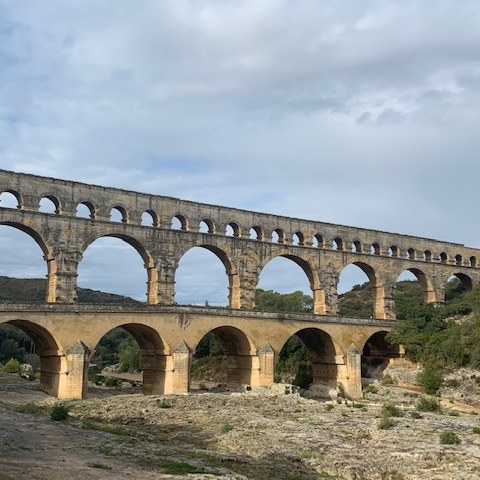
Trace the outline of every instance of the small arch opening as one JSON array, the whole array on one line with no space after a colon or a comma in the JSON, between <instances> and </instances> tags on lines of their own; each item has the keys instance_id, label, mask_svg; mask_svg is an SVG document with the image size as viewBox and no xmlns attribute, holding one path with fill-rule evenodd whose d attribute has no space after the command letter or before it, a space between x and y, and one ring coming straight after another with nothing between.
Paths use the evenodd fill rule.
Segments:
<instances>
[{"instance_id":1,"label":"small arch opening","mask_svg":"<svg viewBox=\"0 0 480 480\"><path fill-rule=\"evenodd\" d=\"M442 264L446 264L448 260L448 257L446 253L444 252L442 252L441 254L440 252L439 259Z\"/></svg>"},{"instance_id":2,"label":"small arch opening","mask_svg":"<svg viewBox=\"0 0 480 480\"><path fill-rule=\"evenodd\" d=\"M279 229L275 229L272 233L271 241L274 243L284 243L284 232L283 230L278 228Z\"/></svg>"},{"instance_id":3,"label":"small arch opening","mask_svg":"<svg viewBox=\"0 0 480 480\"><path fill-rule=\"evenodd\" d=\"M371 246L371 252L370 250L371 255L376 255L376 256L380 255L380 245L377 243L373 243Z\"/></svg>"},{"instance_id":4,"label":"small arch opening","mask_svg":"<svg viewBox=\"0 0 480 480\"><path fill-rule=\"evenodd\" d=\"M151 210L147 210L142 213L141 220L141 225L143 226L154 227L158 227L158 217L155 212Z\"/></svg>"},{"instance_id":5,"label":"small arch opening","mask_svg":"<svg viewBox=\"0 0 480 480\"><path fill-rule=\"evenodd\" d=\"M343 240L339 237L337 237L333 239L332 244L332 249L335 250L339 250L339 251L343 250L343 245L344 247Z\"/></svg>"},{"instance_id":6,"label":"small arch opening","mask_svg":"<svg viewBox=\"0 0 480 480\"><path fill-rule=\"evenodd\" d=\"M186 218L182 215L177 215L172 218L171 225L171 229L178 230L186 231L187 229L187 223Z\"/></svg>"},{"instance_id":7,"label":"small arch opening","mask_svg":"<svg viewBox=\"0 0 480 480\"><path fill-rule=\"evenodd\" d=\"M0 207L5 208L19 209L21 206L20 196L17 192L10 190L6 191L4 191L0 196Z\"/></svg>"},{"instance_id":8,"label":"small arch opening","mask_svg":"<svg viewBox=\"0 0 480 480\"><path fill-rule=\"evenodd\" d=\"M355 240L352 244L352 252L357 253L362 253L362 244L359 240Z\"/></svg>"},{"instance_id":9,"label":"small arch opening","mask_svg":"<svg viewBox=\"0 0 480 480\"><path fill-rule=\"evenodd\" d=\"M455 257L455 263L457 266L461 266L463 262L462 256L459 254L458 253Z\"/></svg>"},{"instance_id":10,"label":"small arch opening","mask_svg":"<svg viewBox=\"0 0 480 480\"><path fill-rule=\"evenodd\" d=\"M39 205L39 212L43 213L56 214L60 214L60 206L59 202L57 198L53 196L46 196L41 199Z\"/></svg>"},{"instance_id":11,"label":"small arch opening","mask_svg":"<svg viewBox=\"0 0 480 480\"><path fill-rule=\"evenodd\" d=\"M312 247L317 248L323 248L324 244L324 240L322 235L318 234L315 234L312 239Z\"/></svg>"},{"instance_id":12,"label":"small arch opening","mask_svg":"<svg viewBox=\"0 0 480 480\"><path fill-rule=\"evenodd\" d=\"M127 213L124 207L120 206L116 206L111 209L110 214L110 221L112 222L116 222L127 223L128 219L127 217Z\"/></svg>"},{"instance_id":13,"label":"small arch opening","mask_svg":"<svg viewBox=\"0 0 480 480\"><path fill-rule=\"evenodd\" d=\"M411 248L410 247L407 251L407 258L410 260L415 260L416 258L416 254L415 249Z\"/></svg>"},{"instance_id":14,"label":"small arch opening","mask_svg":"<svg viewBox=\"0 0 480 480\"><path fill-rule=\"evenodd\" d=\"M429 250L425 250L423 256L424 261L431 262L432 260L432 252Z\"/></svg>"},{"instance_id":15,"label":"small arch opening","mask_svg":"<svg viewBox=\"0 0 480 480\"><path fill-rule=\"evenodd\" d=\"M199 225L199 231L200 233L204 233L213 234L214 232L214 225L211 219L205 219L201 221Z\"/></svg>"},{"instance_id":16,"label":"small arch opening","mask_svg":"<svg viewBox=\"0 0 480 480\"><path fill-rule=\"evenodd\" d=\"M477 260L475 256L471 256L469 262L470 260L470 267L476 268L477 266Z\"/></svg>"},{"instance_id":17,"label":"small arch opening","mask_svg":"<svg viewBox=\"0 0 480 480\"><path fill-rule=\"evenodd\" d=\"M95 208L93 204L89 202L82 202L77 205L76 212L76 217L79 218L85 218L95 220L96 217L95 212Z\"/></svg>"},{"instance_id":18,"label":"small arch opening","mask_svg":"<svg viewBox=\"0 0 480 480\"><path fill-rule=\"evenodd\" d=\"M234 222L230 222L226 227L226 231L225 234L226 236L235 237L240 237L240 228L238 224Z\"/></svg>"},{"instance_id":19,"label":"small arch opening","mask_svg":"<svg viewBox=\"0 0 480 480\"><path fill-rule=\"evenodd\" d=\"M299 232L294 233L292 237L292 243L293 245L302 246L304 245L304 236L301 232L297 231Z\"/></svg>"},{"instance_id":20,"label":"small arch opening","mask_svg":"<svg viewBox=\"0 0 480 480\"><path fill-rule=\"evenodd\" d=\"M255 226L250 229L250 239L254 240L263 241L263 232L262 228L258 226Z\"/></svg>"},{"instance_id":21,"label":"small arch opening","mask_svg":"<svg viewBox=\"0 0 480 480\"><path fill-rule=\"evenodd\" d=\"M393 245L391 246L390 246L388 250L389 250L389 256L394 257L399 257L399 250L397 246Z\"/></svg>"}]
</instances>

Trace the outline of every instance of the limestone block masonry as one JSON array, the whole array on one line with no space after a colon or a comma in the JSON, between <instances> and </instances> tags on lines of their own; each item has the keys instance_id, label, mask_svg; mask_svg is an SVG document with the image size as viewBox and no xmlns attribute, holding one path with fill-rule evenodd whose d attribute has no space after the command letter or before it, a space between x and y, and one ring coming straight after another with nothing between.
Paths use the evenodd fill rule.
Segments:
<instances>
[{"instance_id":1,"label":"limestone block masonry","mask_svg":"<svg viewBox=\"0 0 480 480\"><path fill-rule=\"evenodd\" d=\"M89 358L101 337L113 328L121 326L131 333L140 344L144 365L144 389L146 393L187 393L190 385L190 364L197 344L207 332L214 330L224 345L228 362L228 384L233 385L269 386L273 381L273 374L280 350L289 337L296 334L304 341L312 355L314 382L333 388L340 382L353 397L361 393L361 356L367 351L381 351L382 337L395 323L394 290L399 274L408 269L417 277L423 289L426 302L442 304L447 280L455 274L469 290L480 280L480 270L477 266L480 250L459 244L380 231L280 216L44 177L0 170L0 193L8 192L17 199L17 208L0 208L0 223L19 229L32 237L42 249L46 265L47 285L44 304L0 305L0 322L9 322L23 329L35 342L41 358L41 383L46 391L61 398L82 398L86 395ZM146 284L146 305L133 306L77 305L77 268L86 249L97 239L106 236L120 238L136 249L144 261ZM176 306L174 299L175 272L182 256L193 247L207 248L223 262L229 281L229 309ZM279 255L299 264L309 280L314 300L314 313L286 316L255 312L255 292L261 271L268 262ZM374 308L370 319L346 319L338 317L337 287L340 274L348 264L355 264L365 272L373 286ZM48 198L55 207L54 213L39 213L40 200ZM90 218L77 218L77 208L81 204L88 209ZM110 221L112 209L121 216L122 222ZM142 225L142 216L150 219L151 226ZM200 223L207 231L200 232Z\"/></svg>"}]
</instances>

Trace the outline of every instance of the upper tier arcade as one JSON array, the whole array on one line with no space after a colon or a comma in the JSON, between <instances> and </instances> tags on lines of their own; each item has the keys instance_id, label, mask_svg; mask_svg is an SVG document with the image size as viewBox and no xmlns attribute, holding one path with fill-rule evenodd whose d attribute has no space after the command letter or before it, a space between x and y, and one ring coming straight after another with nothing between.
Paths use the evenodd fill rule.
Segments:
<instances>
[{"instance_id":1,"label":"upper tier arcade","mask_svg":"<svg viewBox=\"0 0 480 480\"><path fill-rule=\"evenodd\" d=\"M306 272L314 299L314 313L335 315L337 311L337 285L341 271L349 264L358 265L368 276L374 291L374 318L394 319L393 293L398 275L405 270L410 270L420 280L427 302L441 303L444 299L445 284L455 274L469 290L480 278L480 270L477 266L480 250L454 243L381 231L274 215L200 203L173 198L7 171L0 169L0 193L9 192L17 198L18 208L0 208L0 223L19 228L34 238L43 250L48 267L48 289L45 301L52 303L75 303L77 268L87 247L99 237L112 236L120 238L131 244L144 259L147 281L147 302L151 304L174 305L174 279L179 260L185 252L196 246L207 248L222 260L229 278L230 292L230 308L252 310L260 271L273 257L282 256L294 261ZM39 203L46 197L55 205L55 214L39 213ZM77 218L77 208L81 204L88 208L91 218ZM121 215L122 222L110 221L112 209ZM142 225L142 217L148 213L152 226ZM200 231L200 223L207 231ZM172 228L173 222L180 228Z\"/></svg>"}]
</instances>

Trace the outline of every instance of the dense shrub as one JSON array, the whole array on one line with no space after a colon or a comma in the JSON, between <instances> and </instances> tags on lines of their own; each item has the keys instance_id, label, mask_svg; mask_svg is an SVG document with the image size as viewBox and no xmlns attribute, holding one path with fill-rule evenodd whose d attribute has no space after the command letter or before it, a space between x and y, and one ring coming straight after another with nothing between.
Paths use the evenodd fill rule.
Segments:
<instances>
[{"instance_id":1,"label":"dense shrub","mask_svg":"<svg viewBox=\"0 0 480 480\"><path fill-rule=\"evenodd\" d=\"M421 373L418 374L418 379L421 384L425 389L426 393L433 395L437 393L443 383L443 374L441 370L437 366L428 364Z\"/></svg>"},{"instance_id":2,"label":"dense shrub","mask_svg":"<svg viewBox=\"0 0 480 480\"><path fill-rule=\"evenodd\" d=\"M441 444L450 445L460 444L461 442L459 438L454 432L448 431L446 432L442 432L440 435L440 442Z\"/></svg>"},{"instance_id":3,"label":"dense shrub","mask_svg":"<svg viewBox=\"0 0 480 480\"><path fill-rule=\"evenodd\" d=\"M436 412L441 410L439 402L435 399L433 398L429 398L421 396L417 401L416 405L416 409L421 412Z\"/></svg>"},{"instance_id":4,"label":"dense shrub","mask_svg":"<svg viewBox=\"0 0 480 480\"><path fill-rule=\"evenodd\" d=\"M69 415L69 408L65 405L61 404L57 404L53 406L53 407L50 414L50 418L55 421L62 421L67 419Z\"/></svg>"},{"instance_id":5,"label":"dense shrub","mask_svg":"<svg viewBox=\"0 0 480 480\"><path fill-rule=\"evenodd\" d=\"M3 369L5 373L20 373L20 362L14 358L10 358L10 360L4 365Z\"/></svg>"},{"instance_id":6,"label":"dense shrub","mask_svg":"<svg viewBox=\"0 0 480 480\"><path fill-rule=\"evenodd\" d=\"M396 406L391 404L387 404L382 407L381 414L382 417L399 417L403 416L403 412L397 407Z\"/></svg>"}]
</instances>

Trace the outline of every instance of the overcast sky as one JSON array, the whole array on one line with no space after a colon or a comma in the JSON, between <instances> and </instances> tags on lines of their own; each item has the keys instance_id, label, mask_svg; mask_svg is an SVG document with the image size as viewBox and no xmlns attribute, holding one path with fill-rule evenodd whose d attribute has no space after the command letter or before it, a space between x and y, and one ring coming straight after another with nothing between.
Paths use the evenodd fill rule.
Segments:
<instances>
[{"instance_id":1,"label":"overcast sky","mask_svg":"<svg viewBox=\"0 0 480 480\"><path fill-rule=\"evenodd\" d=\"M0 0L0 168L130 189L241 208L430 237L480 246L480 224L477 220L480 132L480 5L478 1L284 1L276 0L228 1L139 1ZM107 238L89 248L80 271L79 284L144 298L145 280L139 257L124 246L106 250ZM177 281L177 301L224 303L226 282L220 261L192 252L183 260ZM0 274L23 276L45 275L34 246L6 226L1 228ZM303 274L294 277L295 265L282 271L272 263L259 286L287 291L309 288ZM121 256L128 280L115 269ZM20 260L9 253L12 247L24 251Z\"/></svg>"}]
</instances>

